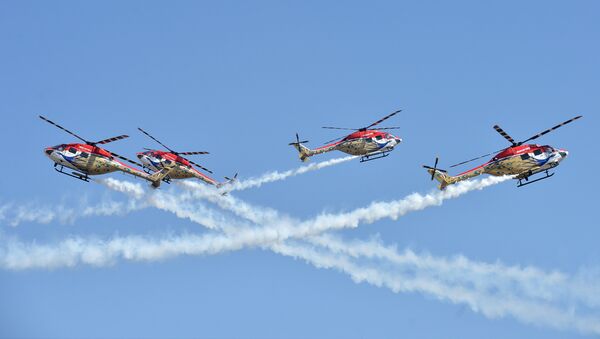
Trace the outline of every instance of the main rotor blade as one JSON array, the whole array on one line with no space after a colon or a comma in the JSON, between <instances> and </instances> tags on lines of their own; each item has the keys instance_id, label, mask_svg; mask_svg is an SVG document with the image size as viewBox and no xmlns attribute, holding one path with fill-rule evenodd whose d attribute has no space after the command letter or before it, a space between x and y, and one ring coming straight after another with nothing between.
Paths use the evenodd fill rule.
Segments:
<instances>
[{"instance_id":1,"label":"main rotor blade","mask_svg":"<svg viewBox=\"0 0 600 339\"><path fill-rule=\"evenodd\" d=\"M148 133L142 129L138 127L138 130L145 134L152 139L168 150L173 153L177 153L176 152L158 140Z\"/></svg>"},{"instance_id":2,"label":"main rotor blade","mask_svg":"<svg viewBox=\"0 0 600 339\"><path fill-rule=\"evenodd\" d=\"M344 130L360 130L358 129L352 128L348 128L332 127L323 127L321 128L328 129Z\"/></svg>"},{"instance_id":3,"label":"main rotor blade","mask_svg":"<svg viewBox=\"0 0 600 339\"><path fill-rule=\"evenodd\" d=\"M568 120L553 127L537 134L523 141L519 142L519 146L520 145L526 142L533 140L550 132L571 122L576 120L582 117L581 115Z\"/></svg>"},{"instance_id":4,"label":"main rotor blade","mask_svg":"<svg viewBox=\"0 0 600 339\"><path fill-rule=\"evenodd\" d=\"M391 113L377 121L366 127L363 129L369 129L369 128L374 126L388 119L393 116L402 111L403 110L398 110L396 111Z\"/></svg>"},{"instance_id":5,"label":"main rotor blade","mask_svg":"<svg viewBox=\"0 0 600 339\"><path fill-rule=\"evenodd\" d=\"M298 145L306 143L310 142L307 140L300 141L298 133L295 134L296 138L296 142L292 142L288 144L291 145L296 145L300 146Z\"/></svg>"},{"instance_id":6,"label":"main rotor blade","mask_svg":"<svg viewBox=\"0 0 600 339\"><path fill-rule=\"evenodd\" d=\"M206 152L202 151L200 152L179 152L176 154L181 155L194 155L205 154L209 154L209 152Z\"/></svg>"},{"instance_id":7,"label":"main rotor blade","mask_svg":"<svg viewBox=\"0 0 600 339\"><path fill-rule=\"evenodd\" d=\"M343 137L339 137L335 139L325 142L324 144L329 144L337 141L346 137L347 136L341 136Z\"/></svg>"},{"instance_id":8,"label":"main rotor blade","mask_svg":"<svg viewBox=\"0 0 600 339\"><path fill-rule=\"evenodd\" d=\"M494 125L493 128L501 135L506 139L513 145L516 145L516 143L513 138L504 131L500 126L496 125Z\"/></svg>"},{"instance_id":9,"label":"main rotor blade","mask_svg":"<svg viewBox=\"0 0 600 339\"><path fill-rule=\"evenodd\" d=\"M214 173L210 170L192 161L188 159L184 158L186 160L192 164L196 166L209 173L213 174Z\"/></svg>"},{"instance_id":10,"label":"main rotor blade","mask_svg":"<svg viewBox=\"0 0 600 339\"><path fill-rule=\"evenodd\" d=\"M458 166L472 161L477 160L482 158L487 157L491 155L496 154L508 148L503 148L503 149L493 152L480 156L475 158L458 163L448 167L450 167L450 168Z\"/></svg>"},{"instance_id":11,"label":"main rotor blade","mask_svg":"<svg viewBox=\"0 0 600 339\"><path fill-rule=\"evenodd\" d=\"M400 129L400 127L385 127L381 128L376 128L376 130L391 130Z\"/></svg>"},{"instance_id":12,"label":"main rotor blade","mask_svg":"<svg viewBox=\"0 0 600 339\"><path fill-rule=\"evenodd\" d=\"M102 140L94 143L95 144L106 144L115 141L127 138L130 137L127 135L122 135L118 136Z\"/></svg>"},{"instance_id":13,"label":"main rotor blade","mask_svg":"<svg viewBox=\"0 0 600 339\"><path fill-rule=\"evenodd\" d=\"M64 131L73 136L86 143L86 144L90 144L90 142L84 139L78 135L57 124L50 120L40 115L39 116L40 118L45 121L51 124Z\"/></svg>"},{"instance_id":14,"label":"main rotor blade","mask_svg":"<svg viewBox=\"0 0 600 339\"><path fill-rule=\"evenodd\" d=\"M424 165L422 165L423 168L430 169L441 172L447 173L447 171L442 169L436 168L430 166Z\"/></svg>"},{"instance_id":15,"label":"main rotor blade","mask_svg":"<svg viewBox=\"0 0 600 339\"><path fill-rule=\"evenodd\" d=\"M143 165L139 163L127 158L113 152L109 151L112 155L122 160L126 161L139 167L144 167Z\"/></svg>"}]
</instances>

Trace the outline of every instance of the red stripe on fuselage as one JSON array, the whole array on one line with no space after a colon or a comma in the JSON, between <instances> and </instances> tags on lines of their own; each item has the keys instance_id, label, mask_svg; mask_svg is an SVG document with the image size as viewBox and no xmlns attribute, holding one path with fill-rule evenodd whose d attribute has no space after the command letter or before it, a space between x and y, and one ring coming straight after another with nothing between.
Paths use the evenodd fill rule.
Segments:
<instances>
[{"instance_id":1,"label":"red stripe on fuselage","mask_svg":"<svg viewBox=\"0 0 600 339\"><path fill-rule=\"evenodd\" d=\"M358 139L375 138L379 136L383 137L381 138L396 137L388 133L376 130L366 130L364 131L357 131L350 134L345 137L341 140L327 145L316 148L315 150L318 150L336 146L344 142L349 141L357 140Z\"/></svg>"},{"instance_id":2,"label":"red stripe on fuselage","mask_svg":"<svg viewBox=\"0 0 600 339\"><path fill-rule=\"evenodd\" d=\"M81 152L89 153L94 155L104 157L116 162L134 171L138 172L143 173L142 171L127 164L119 160L115 157L108 151L99 147L91 145L85 144L64 144L65 149L71 148L75 148L77 150Z\"/></svg>"},{"instance_id":3,"label":"red stripe on fuselage","mask_svg":"<svg viewBox=\"0 0 600 339\"><path fill-rule=\"evenodd\" d=\"M535 144L527 144L523 145L510 147L500 152L487 162L483 164L472 169L466 171L455 176L460 176L469 173L473 171L484 167L493 162L499 161L514 156L518 156L527 153L533 152L538 149L543 151L547 147L551 146L543 146Z\"/></svg>"}]
</instances>

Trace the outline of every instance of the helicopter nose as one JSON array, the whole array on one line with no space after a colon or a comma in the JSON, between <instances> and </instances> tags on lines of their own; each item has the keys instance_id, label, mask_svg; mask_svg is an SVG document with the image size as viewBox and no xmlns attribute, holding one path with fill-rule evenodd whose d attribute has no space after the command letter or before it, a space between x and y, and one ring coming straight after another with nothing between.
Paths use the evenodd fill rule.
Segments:
<instances>
[{"instance_id":1,"label":"helicopter nose","mask_svg":"<svg viewBox=\"0 0 600 339\"><path fill-rule=\"evenodd\" d=\"M46 148L44 151L46 155L49 155L47 156L51 155L54 150L51 148Z\"/></svg>"},{"instance_id":2,"label":"helicopter nose","mask_svg":"<svg viewBox=\"0 0 600 339\"><path fill-rule=\"evenodd\" d=\"M402 140L401 138L397 138L395 139L397 144L399 144L403 141Z\"/></svg>"},{"instance_id":3,"label":"helicopter nose","mask_svg":"<svg viewBox=\"0 0 600 339\"><path fill-rule=\"evenodd\" d=\"M568 151L566 150L560 150L559 153L560 154L562 158L566 158L568 155Z\"/></svg>"},{"instance_id":4,"label":"helicopter nose","mask_svg":"<svg viewBox=\"0 0 600 339\"><path fill-rule=\"evenodd\" d=\"M142 159L143 158L143 154L141 153L137 153L137 155L138 159Z\"/></svg>"}]
</instances>

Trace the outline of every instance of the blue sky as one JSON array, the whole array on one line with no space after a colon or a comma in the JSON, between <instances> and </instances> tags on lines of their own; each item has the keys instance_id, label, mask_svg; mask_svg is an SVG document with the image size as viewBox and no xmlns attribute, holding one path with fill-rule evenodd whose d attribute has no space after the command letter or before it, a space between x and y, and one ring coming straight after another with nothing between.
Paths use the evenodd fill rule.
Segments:
<instances>
[{"instance_id":1,"label":"blue sky","mask_svg":"<svg viewBox=\"0 0 600 339\"><path fill-rule=\"evenodd\" d=\"M597 14L600 6L596 1L554 2L542 1L483 4L477 1L441 2L268 2L73 2L4 2L0 4L0 87L1 141L7 151L0 181L0 205L36 209L61 205L76 208L108 199L124 201L126 197L95 183L84 183L55 173L41 149L74 139L37 118L40 113L91 140L127 133L132 137L106 148L130 157L142 148L157 146L135 129L141 126L175 149L211 151L210 155L193 158L220 177L238 172L244 178L300 166L296 151L287 145L298 131L314 147L339 135L319 126L363 126L398 108L405 110L387 124L400 127L403 144L386 159L365 163L349 162L235 194L239 199L302 219L324 212L347 211L377 201L397 200L413 192L428 193L434 186L420 165L429 164L439 154L442 167L507 145L491 126L499 124L516 139L523 139L581 113L584 118L539 140L571 151L552 179L518 189L510 181L445 202L442 206L336 233L347 239L367 239L377 233L384 244L441 257L462 255L476 262L526 266L573 275L600 268L597 220L595 136L599 126L597 95L600 77ZM507 317L491 318L466 306L420 293L397 293L365 283L356 283L341 271L324 269L263 249L251 248L211 256L180 256L156 262L119 261L107 267L80 266L56 269L0 270L0 337L168 337L361 338L366 337L459 338L572 338L586 335L574 329L560 330ZM151 208L118 216L80 218L72 223L23 223L14 227L0 220L2 237L49 245L71 236L106 238L119 235L201 234L207 232L196 224ZM142 183L135 179L113 173L114 178ZM311 161L330 159L342 154L327 154Z\"/></svg>"}]
</instances>

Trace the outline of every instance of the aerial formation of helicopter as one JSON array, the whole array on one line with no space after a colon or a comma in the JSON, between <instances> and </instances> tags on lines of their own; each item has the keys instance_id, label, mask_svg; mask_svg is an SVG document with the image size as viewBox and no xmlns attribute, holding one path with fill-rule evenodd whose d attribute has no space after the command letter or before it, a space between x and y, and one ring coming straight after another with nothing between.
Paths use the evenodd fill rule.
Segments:
<instances>
[{"instance_id":1,"label":"aerial formation of helicopter","mask_svg":"<svg viewBox=\"0 0 600 339\"><path fill-rule=\"evenodd\" d=\"M89 181L89 176L119 171L150 181L152 187L158 188L161 182L169 183L173 179L181 179L196 178L210 185L221 187L236 180L237 173L231 178L225 177L226 182L219 182L198 170L199 169L212 174L210 170L182 156L209 154L206 152L177 152L170 148L141 128L139 130L167 150L146 149L136 154L142 164L106 150L97 146L129 137L124 135L93 142L87 140L40 115L40 118L70 134L84 143L63 144L46 148L45 153L54 163L55 169L61 173L85 181ZM525 144L582 117L577 116L535 135L523 141L517 142L496 124L493 128L512 144L500 150L449 166L454 167L495 154L493 158L481 165L455 176L448 175L446 170L437 168L439 158L435 159L434 167L424 165L432 179L436 179L440 182L439 189L443 190L449 185L484 174L488 174L496 176L511 175L518 181L518 188L554 176L549 170L559 165L568 155L568 151L547 145ZM336 150L352 155L359 156L361 162L387 157L392 150L401 143L403 139L383 131L396 129L400 127L388 127L372 128L402 111L398 110L365 127L357 128L323 127L327 129L349 130L354 131L345 136L334 139L315 149L304 146L307 140L301 141L297 133L295 142L288 143L298 150L301 161L305 162L312 156ZM530 177L543 172L545 176L529 181ZM65 167L72 169L70 173L65 171ZM133 167L123 162L127 162L138 167Z\"/></svg>"},{"instance_id":2,"label":"aerial formation of helicopter","mask_svg":"<svg viewBox=\"0 0 600 339\"><path fill-rule=\"evenodd\" d=\"M211 171L181 156L183 155L208 154L208 152L176 152L169 148L140 128L138 129L167 149L168 151L149 150L136 154L142 164L101 148L96 145L103 144L130 137L126 134L96 142L88 141L74 133L40 115L40 118L79 139L85 143L63 144L46 148L44 152L54 163L55 169L61 173L85 181L89 181L89 175L97 175L120 171L149 181L154 188L159 188L161 181L168 183L173 179L197 178L211 185L220 187L225 183L220 183L195 169L192 164L210 173ZM116 159L117 158L126 161L143 169L134 168ZM233 179L227 178L227 183L234 181L237 176L237 173ZM72 169L70 173L65 171L65 167Z\"/></svg>"}]
</instances>

